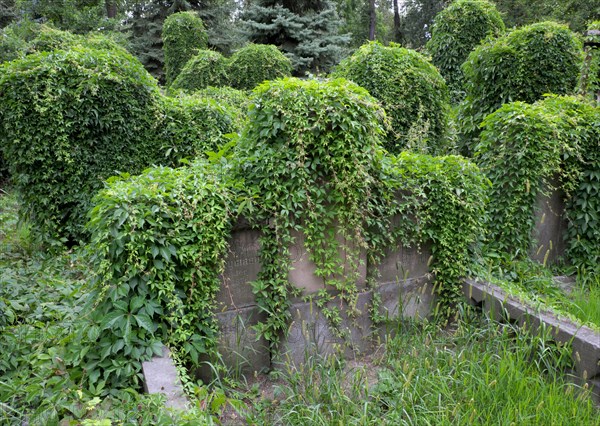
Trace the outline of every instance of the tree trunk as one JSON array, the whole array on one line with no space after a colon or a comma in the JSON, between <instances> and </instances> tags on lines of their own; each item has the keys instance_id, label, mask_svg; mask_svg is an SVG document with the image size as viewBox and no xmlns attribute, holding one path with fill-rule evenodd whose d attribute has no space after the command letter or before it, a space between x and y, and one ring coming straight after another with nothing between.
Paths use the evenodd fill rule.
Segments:
<instances>
[{"instance_id":1,"label":"tree trunk","mask_svg":"<svg viewBox=\"0 0 600 426\"><path fill-rule=\"evenodd\" d=\"M369 21L369 40L373 41L375 38L376 16L375 0L370 0L369 7L370 18Z\"/></svg>"},{"instance_id":2,"label":"tree trunk","mask_svg":"<svg viewBox=\"0 0 600 426\"><path fill-rule=\"evenodd\" d=\"M117 14L117 5L115 0L105 0L105 4L106 8L107 16L110 20L116 18Z\"/></svg>"},{"instance_id":3,"label":"tree trunk","mask_svg":"<svg viewBox=\"0 0 600 426\"><path fill-rule=\"evenodd\" d=\"M394 16L394 40L398 43L402 43L402 34L400 28L400 22L401 24L400 17L398 0L393 0Z\"/></svg>"}]
</instances>

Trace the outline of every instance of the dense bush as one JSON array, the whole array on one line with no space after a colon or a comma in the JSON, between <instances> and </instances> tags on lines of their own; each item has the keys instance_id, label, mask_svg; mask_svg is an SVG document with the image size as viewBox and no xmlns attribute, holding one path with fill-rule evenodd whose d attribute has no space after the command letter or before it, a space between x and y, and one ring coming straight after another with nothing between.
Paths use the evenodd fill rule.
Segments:
<instances>
[{"instance_id":1,"label":"dense bush","mask_svg":"<svg viewBox=\"0 0 600 426\"><path fill-rule=\"evenodd\" d=\"M197 91L196 90L195 95L201 97L212 99L219 105L227 108L232 115L235 128L242 128L246 121L247 117L247 111L251 103L252 96L248 92L239 90L229 87L208 87Z\"/></svg>"},{"instance_id":2,"label":"dense bush","mask_svg":"<svg viewBox=\"0 0 600 426\"><path fill-rule=\"evenodd\" d=\"M513 101L534 102L547 93L560 94L571 94L577 85L582 58L582 46L577 36L565 26L550 22L544 22L521 28L495 40L489 40L475 49L469 56L463 67L465 78L466 100L460 105L459 120L464 137L464 153L469 153L478 134L479 125L487 115L499 108L503 104Z\"/></svg>"},{"instance_id":3,"label":"dense bush","mask_svg":"<svg viewBox=\"0 0 600 426\"><path fill-rule=\"evenodd\" d=\"M600 110L589 105L579 99L568 97L550 97L541 102L539 106L558 119L558 134L565 144L565 150L562 154L562 185L567 195L566 214L568 224L566 237L567 241L566 259L580 272L592 272L588 276L600 275Z\"/></svg>"},{"instance_id":4,"label":"dense bush","mask_svg":"<svg viewBox=\"0 0 600 426\"><path fill-rule=\"evenodd\" d=\"M164 21L162 35L167 86L171 85L186 64L199 50L206 49L208 38L206 30L202 21L194 12L178 12L167 17Z\"/></svg>"},{"instance_id":5,"label":"dense bush","mask_svg":"<svg viewBox=\"0 0 600 426\"><path fill-rule=\"evenodd\" d=\"M245 90L249 90L266 80L273 80L289 76L291 75L292 69L291 61L280 52L277 47L270 45L250 44L234 52L229 61L228 74L230 85L236 89Z\"/></svg>"},{"instance_id":6,"label":"dense bush","mask_svg":"<svg viewBox=\"0 0 600 426\"><path fill-rule=\"evenodd\" d=\"M90 33L84 36L60 30L44 24L40 24L30 21L25 20L13 24L0 31L0 63L11 60L22 58L27 55L39 52L47 52L55 50L67 50L76 46L98 49L118 50L125 51L121 44L117 42L113 39L101 33Z\"/></svg>"},{"instance_id":7,"label":"dense bush","mask_svg":"<svg viewBox=\"0 0 600 426\"><path fill-rule=\"evenodd\" d=\"M211 86L227 86L227 60L220 53L209 50L200 50L197 54L188 61L170 87L173 90L183 90L187 92L191 92Z\"/></svg>"},{"instance_id":8,"label":"dense bush","mask_svg":"<svg viewBox=\"0 0 600 426\"><path fill-rule=\"evenodd\" d=\"M600 260L600 229L598 197L600 193L600 112L579 99L564 97L551 97L532 105L520 102L507 104L486 118L482 124L481 140L475 154L477 161L493 183L489 210L488 231L489 245L492 250L506 252L518 256L526 256L534 243L532 239L535 220L534 209L537 195L545 188L553 188L553 180L558 176L562 187L567 195L567 259L580 270L597 270Z\"/></svg>"},{"instance_id":9,"label":"dense bush","mask_svg":"<svg viewBox=\"0 0 600 426\"><path fill-rule=\"evenodd\" d=\"M178 355L198 365L201 355L214 351L218 327L213 318L216 295L220 287L219 273L223 270L231 219L232 194L204 162L177 169L153 168L136 177L115 178L94 198L95 206L90 214L91 245L95 258L94 264L98 277L95 293L90 297L96 301L87 335L96 336L96 341L82 361L91 384L102 378L108 390L138 385L141 362L159 351L163 341Z\"/></svg>"},{"instance_id":10,"label":"dense bush","mask_svg":"<svg viewBox=\"0 0 600 426\"><path fill-rule=\"evenodd\" d=\"M136 172L155 161L152 154L156 152L151 131L158 118L158 89L156 83L133 57L118 51L105 51L76 48L70 51L34 54L2 66L0 70L0 120L2 143L13 180L19 188L24 199L23 214L40 227L43 233L52 238L81 237L81 226L88 208L90 195L102 186L102 180L114 174L118 170Z\"/></svg>"},{"instance_id":11,"label":"dense bush","mask_svg":"<svg viewBox=\"0 0 600 426\"><path fill-rule=\"evenodd\" d=\"M372 42L363 46L349 58L341 62L331 76L346 78L367 89L369 93L381 102L391 121L391 126L385 145L390 152L397 152L407 149L442 155L447 149L447 139L449 106L448 105L449 96L447 86L438 71L419 53L394 45L387 47L377 42Z\"/></svg>"},{"instance_id":12,"label":"dense bush","mask_svg":"<svg viewBox=\"0 0 600 426\"><path fill-rule=\"evenodd\" d=\"M51 239L81 239L90 197L103 186L102 181L119 172L137 173L152 164L179 166L181 158L192 158L216 149L228 140L223 135L238 131L244 120L241 111L218 105L214 100L196 97L165 98L159 92L156 82L133 57L120 51L75 48L70 51L34 54L2 66L0 73L0 139L13 179L24 198L23 212L35 225L41 236Z\"/></svg>"},{"instance_id":13,"label":"dense bush","mask_svg":"<svg viewBox=\"0 0 600 426\"><path fill-rule=\"evenodd\" d=\"M241 111L218 103L213 99L196 95L182 95L175 97L161 97L161 120L153 137L157 140L156 147L163 157L158 159L160 164L169 165L174 167L180 165L180 159L192 159L198 157L203 157L206 151L217 151L220 146L228 142L225 135L240 131L244 120Z\"/></svg>"},{"instance_id":14,"label":"dense bush","mask_svg":"<svg viewBox=\"0 0 600 426\"><path fill-rule=\"evenodd\" d=\"M450 89L453 101L460 101L464 95L463 82L464 78L461 67L473 49L489 36L498 36L504 32L505 27L501 17L494 5L486 0L460 0L450 4L436 16L430 40L426 47L432 57L432 61L445 79Z\"/></svg>"}]
</instances>

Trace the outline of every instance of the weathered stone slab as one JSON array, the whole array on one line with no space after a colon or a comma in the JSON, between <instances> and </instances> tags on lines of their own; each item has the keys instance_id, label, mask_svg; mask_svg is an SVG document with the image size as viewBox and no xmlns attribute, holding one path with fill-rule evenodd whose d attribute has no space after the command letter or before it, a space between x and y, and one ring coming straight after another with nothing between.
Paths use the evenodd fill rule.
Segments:
<instances>
[{"instance_id":1,"label":"weathered stone slab","mask_svg":"<svg viewBox=\"0 0 600 426\"><path fill-rule=\"evenodd\" d=\"M380 314L388 319L393 320L403 317L422 319L428 318L432 313L435 301L435 297L430 277L426 275L421 277L408 279L402 282L394 282L380 285L376 290L381 296Z\"/></svg>"},{"instance_id":2,"label":"weathered stone slab","mask_svg":"<svg viewBox=\"0 0 600 426\"><path fill-rule=\"evenodd\" d=\"M220 362L227 367L230 373L236 376L269 370L271 366L271 357L268 344L264 338L257 339L257 334L252 327L266 319L257 306L221 312L215 315L219 328L219 336L217 344L217 349L221 358ZM220 361L206 359L204 363L196 373L199 378L208 383L214 379L214 371L210 364Z\"/></svg>"},{"instance_id":3,"label":"weathered stone slab","mask_svg":"<svg viewBox=\"0 0 600 426\"><path fill-rule=\"evenodd\" d=\"M349 357L370 352L372 348L372 323L369 311L371 304L372 294L370 290L359 294L356 305L354 306L356 315L348 316L348 306L337 298L327 304L327 308L340 307L342 321L338 328L344 337L342 338L336 333L321 309L317 307L314 301L300 303L296 303L291 307L292 320L287 336L282 341L279 355L273 362L273 367L280 368L286 365L299 365L306 361L308 357L316 355L325 356L339 354Z\"/></svg>"},{"instance_id":4,"label":"weathered stone slab","mask_svg":"<svg viewBox=\"0 0 600 426\"><path fill-rule=\"evenodd\" d=\"M217 297L218 306L217 310L221 311L251 306L256 304L255 297L249 283L256 280L261 269L260 256L260 248L259 239L261 234L260 231L251 229L247 223L241 218L233 229L229 242L229 252L225 264L224 272L221 277L222 284L221 289Z\"/></svg>"},{"instance_id":5,"label":"weathered stone slab","mask_svg":"<svg viewBox=\"0 0 600 426\"><path fill-rule=\"evenodd\" d=\"M378 278L376 279L380 283L401 283L408 279L413 278L420 277L428 274L431 255L430 246L426 245L422 247L405 247L401 246L394 248L387 249L384 253L384 255L379 264L375 266Z\"/></svg>"},{"instance_id":6,"label":"weathered stone slab","mask_svg":"<svg viewBox=\"0 0 600 426\"><path fill-rule=\"evenodd\" d=\"M289 282L296 287L302 289L302 295L306 296L320 291L325 288L325 283L323 278L319 277L315 274L316 266L314 262L310 260L309 253L305 246L305 237L303 233L296 231L291 231L295 241L290 248L291 269L288 275ZM334 278L341 279L350 275L352 271L346 250L342 249L344 245L351 246L352 242L345 241L338 235L337 240L342 246L339 250L339 254L344 266L344 271L342 275ZM358 277L356 281L356 285L359 289L365 287L366 283L366 250L361 250L359 258Z\"/></svg>"},{"instance_id":7,"label":"weathered stone slab","mask_svg":"<svg viewBox=\"0 0 600 426\"><path fill-rule=\"evenodd\" d=\"M564 192L560 189L558 179L554 179L551 183L557 189L545 188L545 190L549 194L538 193L535 209L535 224L533 237L537 244L530 250L530 257L542 264L545 260L547 264L557 263L555 262L564 255L565 249L565 241L564 237L567 227L567 222L564 216L565 207L564 204Z\"/></svg>"},{"instance_id":8,"label":"weathered stone slab","mask_svg":"<svg viewBox=\"0 0 600 426\"><path fill-rule=\"evenodd\" d=\"M163 346L163 353L161 357L155 356L150 361L142 362L142 371L144 378L144 388L145 392L150 394L161 393L165 395L167 399L165 405L171 408L186 409L188 405L188 401L186 397L168 348Z\"/></svg>"},{"instance_id":9,"label":"weathered stone slab","mask_svg":"<svg viewBox=\"0 0 600 426\"><path fill-rule=\"evenodd\" d=\"M538 309L529 306L510 296L501 288L490 283L484 283L473 280L466 280L463 286L463 292L471 303L481 305L484 310L500 319L503 317L518 324L534 333L539 331L542 327L549 331L555 341L562 343L570 343L572 347L572 355L577 374L585 380L595 380L600 377L600 333L588 327L576 324L551 312L542 312Z\"/></svg>"}]
</instances>

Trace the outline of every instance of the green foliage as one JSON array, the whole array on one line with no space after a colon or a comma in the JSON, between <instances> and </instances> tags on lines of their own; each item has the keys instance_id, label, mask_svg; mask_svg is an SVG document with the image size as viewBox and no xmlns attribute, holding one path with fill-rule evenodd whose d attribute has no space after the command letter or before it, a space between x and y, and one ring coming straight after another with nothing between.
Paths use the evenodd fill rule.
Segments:
<instances>
[{"instance_id":1,"label":"green foliage","mask_svg":"<svg viewBox=\"0 0 600 426\"><path fill-rule=\"evenodd\" d=\"M579 84L578 91L581 95L586 96L597 103L600 99L600 52L597 48L587 47L584 63ZM596 43L600 42L600 37L597 35L589 35L584 38L586 42ZM594 21L589 25L588 30L600 30L600 21Z\"/></svg>"},{"instance_id":2,"label":"green foliage","mask_svg":"<svg viewBox=\"0 0 600 426\"><path fill-rule=\"evenodd\" d=\"M227 72L229 81L231 86L237 89L244 90L249 90L266 80L274 80L291 75L292 67L290 60L281 53L274 45L250 44L235 52L230 58Z\"/></svg>"},{"instance_id":3,"label":"green foliage","mask_svg":"<svg viewBox=\"0 0 600 426\"><path fill-rule=\"evenodd\" d=\"M170 87L170 90L183 90L189 92L205 88L209 86L227 86L227 70L228 62L220 53L209 50L201 50L187 62L179 74Z\"/></svg>"},{"instance_id":4,"label":"green foliage","mask_svg":"<svg viewBox=\"0 0 600 426\"><path fill-rule=\"evenodd\" d=\"M203 97L198 94L192 95L182 95L173 98L167 97L161 97L161 122L156 128L156 133L153 137L157 140L156 148L163 157L159 159L160 164L169 165L173 167L179 166L182 159L192 159L203 156L207 151L217 151L219 147L228 142L227 134L239 132L244 121L243 111L223 105L208 97Z\"/></svg>"},{"instance_id":5,"label":"green foliage","mask_svg":"<svg viewBox=\"0 0 600 426\"><path fill-rule=\"evenodd\" d=\"M220 287L219 275L223 270L231 219L232 192L206 163L196 163L191 166L177 169L153 168L135 177L112 178L108 186L95 197L95 206L90 213L89 227L92 233L91 249L94 254L94 265L98 278L92 298L96 305L91 317L90 329L97 338L96 349L85 356L84 364L91 384L105 383L107 390L139 384L140 363L159 350L163 340L178 354L198 366L202 355L211 353L215 348L217 329L213 316L216 295Z\"/></svg>"},{"instance_id":6,"label":"green foliage","mask_svg":"<svg viewBox=\"0 0 600 426\"><path fill-rule=\"evenodd\" d=\"M118 50L94 50L77 47L72 50L35 54L3 66L0 79L0 119L3 151L15 183L21 191L24 201L23 212L44 239L75 242L85 238L83 226L91 197L103 184L103 180L122 171L136 173L153 164L179 166L179 160L198 156L227 142L223 135L238 131L244 120L241 111L220 106L215 101L195 97L165 98L160 95L156 82L133 57Z\"/></svg>"},{"instance_id":7,"label":"green foliage","mask_svg":"<svg viewBox=\"0 0 600 426\"><path fill-rule=\"evenodd\" d=\"M328 285L341 291L343 296L351 300L356 291L355 283L358 276L358 252L366 246L364 217L368 212L366 204L379 160L379 140L383 133L382 121L384 113L364 89L342 79L320 82L313 80L303 81L291 78L264 83L255 90L255 100L249 111L249 122L243 132L237 147L238 175L245 180L245 186L258 196L251 219L255 224L270 223L262 227L261 252L262 268L257 282L253 285L259 307L268 314L267 322L260 325L259 330L272 345L276 343L281 333L287 330L290 304L288 274L290 265L289 248L293 240L291 230L304 233L310 257L317 265L316 273ZM339 257L339 248L347 253L345 261ZM343 242L336 238L336 234L343 236Z\"/></svg>"},{"instance_id":8,"label":"green foliage","mask_svg":"<svg viewBox=\"0 0 600 426\"><path fill-rule=\"evenodd\" d=\"M483 121L481 139L476 149L476 159L493 184L489 208L488 243L491 249L498 252L507 252L514 256L526 256L533 244L534 207L538 193L553 189L553 181L558 175L562 187L567 195L567 258L581 272L589 269L596 270L600 257L600 244L598 228L598 195L600 191L600 161L598 149L600 115L596 109L575 98L551 97L532 105L518 102L505 105Z\"/></svg>"},{"instance_id":9,"label":"green foliage","mask_svg":"<svg viewBox=\"0 0 600 426\"><path fill-rule=\"evenodd\" d=\"M251 4L242 14L242 23L244 31L251 42L261 44L274 45L280 48L291 61L294 71L294 75L302 76L309 72L317 73L322 72L328 72L340 59L345 53L344 48L351 38L347 35L339 33L338 29L341 23L336 11L335 5L329 1L316 1L305 7L302 2L278 1L266 0Z\"/></svg>"},{"instance_id":10,"label":"green foliage","mask_svg":"<svg viewBox=\"0 0 600 426\"><path fill-rule=\"evenodd\" d=\"M55 50L66 50L78 46L96 49L121 50L126 53L121 44L104 34L98 33L90 33L84 36L57 29L47 25L25 20L12 24L0 32L0 63L3 62L22 58L27 55L39 52L47 52Z\"/></svg>"},{"instance_id":11,"label":"green foliage","mask_svg":"<svg viewBox=\"0 0 600 426\"><path fill-rule=\"evenodd\" d=\"M454 323L450 332L436 324L426 324L406 321L396 325L393 337L388 337L381 358L374 362L360 360L351 362L334 357L308 359L303 366L290 366L276 375L275 397L259 400L249 423L254 424L326 425L404 425L499 424L571 424L579 426L597 424L599 411L588 397L591 393L561 376L565 365L570 362L569 346L555 346L549 333L536 336L523 334L517 327L503 325L484 320L467 313Z\"/></svg>"},{"instance_id":12,"label":"green foliage","mask_svg":"<svg viewBox=\"0 0 600 426\"><path fill-rule=\"evenodd\" d=\"M489 36L496 37L504 32L505 27L501 17L494 5L486 0L459 0L451 4L436 16L430 40L426 47L432 58L432 62L438 69L447 82L452 94L453 101L460 101L464 95L464 91L462 87L464 78L461 67L473 49Z\"/></svg>"},{"instance_id":13,"label":"green foliage","mask_svg":"<svg viewBox=\"0 0 600 426\"><path fill-rule=\"evenodd\" d=\"M89 207L89 197L102 186L102 181L115 173L118 169L136 172L155 159L151 155L156 152L151 132L158 116L158 89L155 82L134 58L119 51L107 51L76 48L70 51L37 54L3 65L0 71L0 120L3 150L14 182L20 190L24 201L22 214L29 219L50 239L81 238L83 219Z\"/></svg>"},{"instance_id":14,"label":"green foliage","mask_svg":"<svg viewBox=\"0 0 600 426\"><path fill-rule=\"evenodd\" d=\"M89 326L90 306L85 304L90 298L92 274L86 252L78 249L50 256L30 239L27 223L18 220L18 204L16 194L9 189L8 193L0 191L0 346L4 352L0 362L0 401L0 423L10 425L27 423L31 425L77 424L88 425L118 424L167 425L212 424L223 405L233 402L219 389L208 395L205 388L193 389L197 404L184 412L177 412L164 407L164 395L143 395L134 389L108 389L99 384L103 378L92 384L88 373L82 369L81 360L88 353L96 350L97 329ZM209 402L210 410L199 408ZM123 359L113 358L118 365ZM98 397L102 393L111 393L105 397Z\"/></svg>"},{"instance_id":15,"label":"green foliage","mask_svg":"<svg viewBox=\"0 0 600 426\"><path fill-rule=\"evenodd\" d=\"M449 108L448 103L449 96L447 86L438 71L419 53L394 45L387 47L377 42L372 42L363 46L349 58L343 60L331 75L346 78L367 89L369 93L380 101L391 120L391 128L388 133L385 147L392 153L407 149L435 154L444 154L449 150L447 137Z\"/></svg>"},{"instance_id":16,"label":"green foliage","mask_svg":"<svg viewBox=\"0 0 600 426\"><path fill-rule=\"evenodd\" d=\"M600 274L600 110L589 105L580 99L568 97L550 97L539 104L545 111L559 119L557 133L564 145L562 156L562 186L567 195L566 214L568 225L566 236L567 242L567 258L578 273L592 276Z\"/></svg>"},{"instance_id":17,"label":"green foliage","mask_svg":"<svg viewBox=\"0 0 600 426\"><path fill-rule=\"evenodd\" d=\"M166 82L167 86L171 85L189 60L196 55L199 50L206 49L208 37L202 20L193 12L179 12L168 16L164 21L162 34L166 76Z\"/></svg>"},{"instance_id":18,"label":"green foliage","mask_svg":"<svg viewBox=\"0 0 600 426\"><path fill-rule=\"evenodd\" d=\"M281 334L286 332L289 319L290 294L297 292L289 283L290 247L299 233L303 234L306 248L326 289L337 290L346 304L344 308L349 315L353 315L361 251L367 250L370 262L376 263L388 246L431 243L433 256L431 266L442 308L448 308L459 296L460 278L468 272L473 247L481 233L488 182L473 164L459 157L436 157L407 153L390 159L380 145L384 132L384 113L373 98L363 89L343 79L328 81L286 79L262 84L256 89L254 103L249 110L249 121L241 136L237 149L237 173L256 202L248 209L251 222L262 230L261 249L262 270L253 286L258 304L267 315L267 320L257 328L275 347ZM318 294L317 304L324 307L327 292ZM334 326L340 312L327 312ZM449 311L440 311L447 316Z\"/></svg>"},{"instance_id":19,"label":"green foliage","mask_svg":"<svg viewBox=\"0 0 600 426\"><path fill-rule=\"evenodd\" d=\"M386 214L400 213L403 219L396 229L391 230L396 236L396 244L416 243L421 244L431 243L432 258L429 267L434 276L434 282L440 304L439 308L448 310L439 312L443 316L447 317L453 314L451 310L461 298L461 280L469 270L473 253L478 249L476 243L480 240L484 230L484 217L490 183L476 165L459 156L434 157L404 152L396 157L392 157L391 162L384 170L385 176L383 180L391 194L402 194L401 198L394 198L394 208Z\"/></svg>"},{"instance_id":20,"label":"green foliage","mask_svg":"<svg viewBox=\"0 0 600 426\"><path fill-rule=\"evenodd\" d=\"M574 31L581 32L585 30L586 26L589 22L600 18L600 3L596 0L563 0L559 1L551 0L492 0L496 5L502 14L508 27L518 27L546 20L556 20L561 22L568 23L569 27Z\"/></svg>"},{"instance_id":21,"label":"green foliage","mask_svg":"<svg viewBox=\"0 0 600 426\"><path fill-rule=\"evenodd\" d=\"M503 104L513 101L534 102L547 93L559 94L568 94L573 92L577 84L582 58L582 46L577 36L564 26L549 21L528 26L514 31L500 38L488 40L473 51L463 66L465 78L466 99L460 106L459 119L465 139L464 153L472 152L479 131L479 125L487 115L496 110Z\"/></svg>"}]
</instances>

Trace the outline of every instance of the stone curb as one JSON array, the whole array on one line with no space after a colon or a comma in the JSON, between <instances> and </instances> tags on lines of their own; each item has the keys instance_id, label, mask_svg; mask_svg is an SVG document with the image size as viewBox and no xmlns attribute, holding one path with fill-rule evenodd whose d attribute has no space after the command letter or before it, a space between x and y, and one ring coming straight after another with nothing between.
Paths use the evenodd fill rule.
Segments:
<instances>
[{"instance_id":1,"label":"stone curb","mask_svg":"<svg viewBox=\"0 0 600 426\"><path fill-rule=\"evenodd\" d=\"M552 312L539 310L528 305L509 295L502 289L496 285L467 278L463 284L463 292L465 296L472 305L479 306L493 318L499 319L503 318L515 323L535 333L542 327L547 328L557 342L564 343L571 343L573 349L572 356L575 366L575 372L580 379L586 381L596 396L596 400L600 403L600 333L586 326L579 325L565 318L561 318Z\"/></svg>"}]
</instances>

